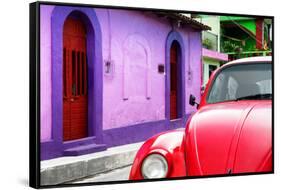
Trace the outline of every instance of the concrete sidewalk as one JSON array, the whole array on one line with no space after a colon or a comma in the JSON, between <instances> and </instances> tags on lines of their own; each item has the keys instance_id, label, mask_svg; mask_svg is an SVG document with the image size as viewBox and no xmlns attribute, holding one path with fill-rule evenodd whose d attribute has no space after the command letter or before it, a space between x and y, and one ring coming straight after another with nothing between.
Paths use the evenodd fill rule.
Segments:
<instances>
[{"instance_id":1,"label":"concrete sidewalk","mask_svg":"<svg viewBox=\"0 0 281 190\"><path fill-rule=\"evenodd\" d=\"M52 185L64 183L68 182L73 181L95 175L108 172L116 169L125 167L131 165L138 150L143 143L143 142L139 143L131 144L110 148L105 151L79 156L72 156L62 157L45 161L41 161L41 185Z\"/></svg>"},{"instance_id":2,"label":"concrete sidewalk","mask_svg":"<svg viewBox=\"0 0 281 190\"><path fill-rule=\"evenodd\" d=\"M87 183L98 182L111 182L124 181L129 179L129 175L131 168L132 165L131 165L124 167L120 168L107 172L106 172L92 176L91 176L77 180L69 182L66 183L68 184Z\"/></svg>"}]
</instances>

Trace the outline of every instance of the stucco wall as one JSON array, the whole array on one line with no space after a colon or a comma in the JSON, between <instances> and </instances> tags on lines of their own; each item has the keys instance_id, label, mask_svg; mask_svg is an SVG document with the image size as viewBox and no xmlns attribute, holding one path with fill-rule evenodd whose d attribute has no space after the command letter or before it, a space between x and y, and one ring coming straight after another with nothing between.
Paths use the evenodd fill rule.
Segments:
<instances>
[{"instance_id":1,"label":"stucco wall","mask_svg":"<svg viewBox=\"0 0 281 190\"><path fill-rule=\"evenodd\" d=\"M137 11L111 10L103 9L94 9L100 22L102 33L102 54L104 62L110 60L112 65L113 71L108 74L104 65L103 82L103 129L110 129L150 121L160 120L165 118L165 75L157 72L158 64L165 64L165 45L168 34L173 28L168 21L160 18L150 13L145 13ZM51 34L50 30L51 14L54 6L41 6L41 16L40 20L41 28L40 42L41 68L41 140L44 141L51 139ZM190 93L196 95L199 101L200 94L201 74L201 33L185 27L184 29L177 29L181 34L184 41L185 50L184 54L186 63L185 66L186 113L190 113L194 109L188 105L188 100Z\"/></svg>"},{"instance_id":2,"label":"stucco wall","mask_svg":"<svg viewBox=\"0 0 281 190\"><path fill-rule=\"evenodd\" d=\"M118 10L111 11L108 15L108 10L95 10L100 20L103 37L103 54L104 60L109 58L111 53L111 58L114 65L114 70L112 75L104 75L104 97L103 128L107 129L149 121L164 119L164 96L165 88L164 75L157 72L157 65L161 63L164 64L165 40L170 29L167 27L166 23L157 21L156 19L151 19L151 15L146 15L139 12ZM110 50L110 35L111 36L111 52ZM109 21L111 26L109 29ZM110 14L110 19L107 18Z\"/></svg>"},{"instance_id":3,"label":"stucco wall","mask_svg":"<svg viewBox=\"0 0 281 190\"><path fill-rule=\"evenodd\" d=\"M209 16L205 16L197 19L199 21L211 27L211 30L207 31L209 32L216 35L217 37L216 42L217 40L216 45L217 47L216 48L219 53L220 51L220 32L221 34L220 25L220 18L219 16L215 16L207 15ZM204 38L204 34L203 32L203 36Z\"/></svg>"},{"instance_id":4,"label":"stucco wall","mask_svg":"<svg viewBox=\"0 0 281 190\"><path fill-rule=\"evenodd\" d=\"M213 16L209 15L201 18L198 18L197 20L211 27L211 30L208 32L214 33L212 34L220 35L220 17L218 16Z\"/></svg>"},{"instance_id":5,"label":"stucco wall","mask_svg":"<svg viewBox=\"0 0 281 190\"><path fill-rule=\"evenodd\" d=\"M189 39L189 41L185 40L186 48L187 46L185 55L186 57L186 61L190 61L187 63L186 70L186 79L185 83L186 87L186 113L190 113L195 110L195 108L189 105L189 98L190 94L192 94L196 97L196 101L199 102L201 97L200 90L202 82L202 50L201 37L201 33L197 31L189 31L191 32L184 31L183 34L184 32L185 39Z\"/></svg>"},{"instance_id":6,"label":"stucco wall","mask_svg":"<svg viewBox=\"0 0 281 190\"><path fill-rule=\"evenodd\" d=\"M40 123L41 135L41 141L45 141L51 139L51 83L51 18L51 14L54 7L55 6L47 6L41 5L40 10L40 95L41 99L40 100L40 119L41 125Z\"/></svg>"}]
</instances>

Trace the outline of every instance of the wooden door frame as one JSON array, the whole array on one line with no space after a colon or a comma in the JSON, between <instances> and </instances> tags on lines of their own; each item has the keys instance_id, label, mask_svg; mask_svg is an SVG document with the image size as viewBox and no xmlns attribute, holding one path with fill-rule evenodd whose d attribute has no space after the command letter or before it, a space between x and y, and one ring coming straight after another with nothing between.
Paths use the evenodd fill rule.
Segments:
<instances>
[{"instance_id":1,"label":"wooden door frame","mask_svg":"<svg viewBox=\"0 0 281 190\"><path fill-rule=\"evenodd\" d=\"M183 39L180 34L180 33L174 30L168 34L166 41L165 52L165 65L166 69L165 74L166 72L165 83L165 118L170 121L170 82L171 84L170 75L170 50L173 42L175 41L179 44L179 48L177 56L177 66L178 70L177 77L177 97L178 101L177 106L178 119L182 118L186 115L185 112L185 59L185 48Z\"/></svg>"},{"instance_id":2,"label":"wooden door frame","mask_svg":"<svg viewBox=\"0 0 281 190\"><path fill-rule=\"evenodd\" d=\"M52 125L52 138L54 142L57 142L57 145L63 145L63 90L63 82L62 78L63 70L63 26L65 21L69 15L78 15L82 22L85 24L87 32L87 45L86 49L88 70L88 137L96 137L96 142L103 142L102 133L102 118L103 86L102 63L102 51L101 30L99 22L95 12L93 8L79 7L56 6L52 12L51 25L51 40L52 44L51 48L52 58L52 64L51 68L52 74Z\"/></svg>"}]
</instances>

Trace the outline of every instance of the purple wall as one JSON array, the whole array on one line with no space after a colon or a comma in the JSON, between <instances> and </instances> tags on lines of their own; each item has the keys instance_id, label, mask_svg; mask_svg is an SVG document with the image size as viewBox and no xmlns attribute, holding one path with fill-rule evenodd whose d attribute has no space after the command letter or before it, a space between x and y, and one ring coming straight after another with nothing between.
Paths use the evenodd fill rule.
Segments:
<instances>
[{"instance_id":1,"label":"purple wall","mask_svg":"<svg viewBox=\"0 0 281 190\"><path fill-rule=\"evenodd\" d=\"M103 130L117 129L126 126L130 126L147 122L152 122L161 120L165 120L165 75L158 73L158 64L165 64L165 46L168 35L173 29L173 27L166 19L161 19L154 14L135 11L113 10L95 8L94 10L98 18L100 24L102 36L102 58L103 62L110 61L112 65L112 70L108 73L104 72L108 69L103 64ZM51 17L54 6L41 6L40 20L41 30L40 38L41 72L41 142L52 140L51 111L51 44ZM185 86L185 115L194 111L194 108L188 105L188 100L190 93L194 94L200 100L201 72L201 57L202 53L201 38L201 33L190 28L178 28L174 27L176 32L179 33L183 40L184 52L182 52L185 62L184 81L182 81Z\"/></svg>"},{"instance_id":2,"label":"purple wall","mask_svg":"<svg viewBox=\"0 0 281 190\"><path fill-rule=\"evenodd\" d=\"M40 77L41 75L40 82L40 92L41 100L40 98L41 104L40 109L41 119L40 117L41 123L41 141L46 141L51 139L51 89L51 34L51 16L54 6L47 6L41 5L40 16L40 52Z\"/></svg>"}]
</instances>

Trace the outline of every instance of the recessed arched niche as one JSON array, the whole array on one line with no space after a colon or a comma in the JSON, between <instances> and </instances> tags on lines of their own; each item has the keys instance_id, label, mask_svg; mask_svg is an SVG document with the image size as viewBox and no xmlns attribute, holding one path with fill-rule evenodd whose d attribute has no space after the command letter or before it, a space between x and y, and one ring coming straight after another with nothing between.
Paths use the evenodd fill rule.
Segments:
<instances>
[{"instance_id":1,"label":"recessed arched niche","mask_svg":"<svg viewBox=\"0 0 281 190\"><path fill-rule=\"evenodd\" d=\"M123 100L127 100L131 98L136 99L151 99L151 59L150 54L151 54L149 45L146 39L142 35L138 34L132 34L127 37L123 44Z\"/></svg>"}]
</instances>

